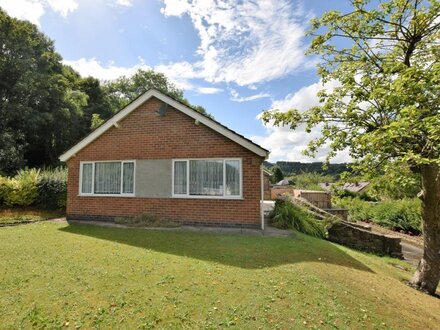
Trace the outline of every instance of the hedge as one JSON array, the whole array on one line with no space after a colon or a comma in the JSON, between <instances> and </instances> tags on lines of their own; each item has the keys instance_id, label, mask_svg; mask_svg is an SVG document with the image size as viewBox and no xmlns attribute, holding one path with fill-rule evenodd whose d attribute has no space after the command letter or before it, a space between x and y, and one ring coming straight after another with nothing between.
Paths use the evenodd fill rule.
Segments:
<instances>
[{"instance_id":1,"label":"hedge","mask_svg":"<svg viewBox=\"0 0 440 330\"><path fill-rule=\"evenodd\" d=\"M14 177L0 177L0 206L15 207L36 206L45 209L64 209L66 204L67 180L67 170L63 168L58 168L54 169L25 169L18 171Z\"/></svg>"}]
</instances>

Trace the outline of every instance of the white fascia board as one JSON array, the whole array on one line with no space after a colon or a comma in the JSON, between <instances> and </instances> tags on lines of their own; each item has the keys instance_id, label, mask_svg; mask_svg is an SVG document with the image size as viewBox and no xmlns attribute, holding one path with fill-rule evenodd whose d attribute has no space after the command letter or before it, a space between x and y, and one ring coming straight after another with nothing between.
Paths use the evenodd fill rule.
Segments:
<instances>
[{"instance_id":1,"label":"white fascia board","mask_svg":"<svg viewBox=\"0 0 440 330\"><path fill-rule=\"evenodd\" d=\"M133 111L145 102L152 97L155 97L196 120L205 125L260 156L264 157L268 157L268 152L240 136L220 125L202 115L197 112L154 89L150 89L141 96L135 100L82 140L77 144L60 156L58 160L65 162L112 127Z\"/></svg>"}]
</instances>

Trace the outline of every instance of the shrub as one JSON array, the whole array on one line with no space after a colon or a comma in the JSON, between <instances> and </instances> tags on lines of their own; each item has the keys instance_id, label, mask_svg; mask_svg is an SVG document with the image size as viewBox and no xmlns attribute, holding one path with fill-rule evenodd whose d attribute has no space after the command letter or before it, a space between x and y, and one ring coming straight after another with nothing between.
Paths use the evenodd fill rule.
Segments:
<instances>
[{"instance_id":1,"label":"shrub","mask_svg":"<svg viewBox=\"0 0 440 330\"><path fill-rule=\"evenodd\" d=\"M67 186L65 181L51 180L53 179L44 178L39 181L38 186L38 197L36 203L37 206L44 209L53 209L51 210L60 209L64 209L66 205L67 191Z\"/></svg>"},{"instance_id":2,"label":"shrub","mask_svg":"<svg viewBox=\"0 0 440 330\"><path fill-rule=\"evenodd\" d=\"M421 202L417 199L401 199L403 200L390 201L379 203L374 210L374 222L380 225L396 230L402 230L408 232L419 234L422 230L421 226L422 222L421 207Z\"/></svg>"},{"instance_id":3,"label":"shrub","mask_svg":"<svg viewBox=\"0 0 440 330\"><path fill-rule=\"evenodd\" d=\"M349 221L371 221L385 227L396 230L401 230L414 233L420 233L422 220L421 209L421 205L419 199L406 199L390 201L386 201L377 203L371 203L355 198L334 198L333 202L339 207L349 209Z\"/></svg>"},{"instance_id":4,"label":"shrub","mask_svg":"<svg viewBox=\"0 0 440 330\"><path fill-rule=\"evenodd\" d=\"M275 202L275 206L270 215L270 223L277 228L286 229L291 228L301 232L315 237L324 238L326 233L325 227L324 223L321 223L310 214L289 201L279 199Z\"/></svg>"},{"instance_id":5,"label":"shrub","mask_svg":"<svg viewBox=\"0 0 440 330\"><path fill-rule=\"evenodd\" d=\"M335 179L331 176L327 175L326 176L316 173L302 173L292 177L295 187L299 189L312 190L322 191L324 189L318 184L326 182L330 183L334 182Z\"/></svg>"},{"instance_id":6,"label":"shrub","mask_svg":"<svg viewBox=\"0 0 440 330\"><path fill-rule=\"evenodd\" d=\"M374 214L373 215L374 204L369 202L364 201L357 198L349 197L344 198L333 198L333 202L337 207L348 209L349 217L349 221L369 221L373 218Z\"/></svg>"},{"instance_id":7,"label":"shrub","mask_svg":"<svg viewBox=\"0 0 440 330\"><path fill-rule=\"evenodd\" d=\"M341 198L349 198L347 197L353 198L357 198L364 201L375 202L379 200L366 192L362 192L358 193L354 192L344 189L334 189L332 193L338 197Z\"/></svg>"},{"instance_id":8,"label":"shrub","mask_svg":"<svg viewBox=\"0 0 440 330\"><path fill-rule=\"evenodd\" d=\"M5 198L8 191L8 178L2 177L0 175L0 206L4 204L5 202Z\"/></svg>"},{"instance_id":9,"label":"shrub","mask_svg":"<svg viewBox=\"0 0 440 330\"><path fill-rule=\"evenodd\" d=\"M35 205L41 208L55 210L60 209L64 209L66 204L67 187L66 183L67 179L67 171L63 167L51 170L27 169L21 170L13 177L0 177L0 206L3 204L10 207L17 206L26 206Z\"/></svg>"},{"instance_id":10,"label":"shrub","mask_svg":"<svg viewBox=\"0 0 440 330\"><path fill-rule=\"evenodd\" d=\"M53 210L58 209L65 209L66 204L67 192L67 170L64 168L57 168L53 170L45 170L41 172L41 177L38 183L38 197L36 203L40 208Z\"/></svg>"},{"instance_id":11,"label":"shrub","mask_svg":"<svg viewBox=\"0 0 440 330\"><path fill-rule=\"evenodd\" d=\"M22 170L19 170L16 176L12 178L4 178L2 186L2 192L4 203L8 206L28 206L32 204L36 201L38 194L38 190L37 186L39 181L40 171L37 169L26 169Z\"/></svg>"}]
</instances>

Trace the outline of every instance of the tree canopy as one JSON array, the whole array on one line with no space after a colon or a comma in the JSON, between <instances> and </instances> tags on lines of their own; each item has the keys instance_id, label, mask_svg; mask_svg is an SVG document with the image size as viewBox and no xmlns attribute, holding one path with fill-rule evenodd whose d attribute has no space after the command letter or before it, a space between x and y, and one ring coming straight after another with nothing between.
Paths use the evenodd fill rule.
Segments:
<instances>
[{"instance_id":1,"label":"tree canopy","mask_svg":"<svg viewBox=\"0 0 440 330\"><path fill-rule=\"evenodd\" d=\"M117 112L134 99L151 88L156 89L201 113L207 115L206 111L202 106L192 106L184 96L184 92L171 82L169 80L163 73L156 72L152 70L145 70L139 69L131 76L122 76L114 80L104 82L104 88L105 92L108 96L113 112Z\"/></svg>"},{"instance_id":2,"label":"tree canopy","mask_svg":"<svg viewBox=\"0 0 440 330\"><path fill-rule=\"evenodd\" d=\"M274 166L271 170L273 174L271 180L272 178L272 183L277 183L284 179L284 175L280 167L278 166Z\"/></svg>"},{"instance_id":3,"label":"tree canopy","mask_svg":"<svg viewBox=\"0 0 440 330\"><path fill-rule=\"evenodd\" d=\"M87 103L87 95L75 87L72 77L61 62L61 58L54 50L53 42L37 30L36 26L28 22L15 19L10 17L0 10L0 38L2 45L0 49L0 132L1 136L0 141L0 171L11 172L25 164L34 165L54 162L60 152L64 150L67 145L77 138L77 134L73 125L60 125L60 123L76 123L81 117L82 106Z\"/></svg>"},{"instance_id":4,"label":"tree canopy","mask_svg":"<svg viewBox=\"0 0 440 330\"><path fill-rule=\"evenodd\" d=\"M131 77L122 77L113 81L102 82L92 77L82 77L70 67L63 64L61 56L55 51L54 44L33 24L10 17L0 8L0 167L0 174L13 175L17 169L27 166L48 166L57 165L59 155L121 109L132 100L148 89L155 88L189 106L189 102L184 98L183 91L170 82L163 74L152 71L138 71ZM201 106L192 108L206 114L205 110Z\"/></svg>"},{"instance_id":5,"label":"tree canopy","mask_svg":"<svg viewBox=\"0 0 440 330\"><path fill-rule=\"evenodd\" d=\"M323 89L319 94L320 104L301 113L295 109L286 112L266 112L263 117L266 122L271 121L276 125L287 125L294 129L300 124L305 124L308 132L321 126L322 136L310 143L306 153L313 156L318 148L328 144L331 149L329 159L337 152L347 149L355 161L355 168L363 172L376 172L398 166L407 166L422 177L422 199L424 206L425 253L418 271L411 283L415 287L431 293L435 292L440 276L440 182L439 178L440 150L440 5L439 0L391 0L378 2L369 0L351 0L352 11L345 13L334 11L327 12L321 17L312 20L310 34L315 36L308 53L320 56L318 71L324 85L332 82L333 88Z\"/></svg>"}]
</instances>

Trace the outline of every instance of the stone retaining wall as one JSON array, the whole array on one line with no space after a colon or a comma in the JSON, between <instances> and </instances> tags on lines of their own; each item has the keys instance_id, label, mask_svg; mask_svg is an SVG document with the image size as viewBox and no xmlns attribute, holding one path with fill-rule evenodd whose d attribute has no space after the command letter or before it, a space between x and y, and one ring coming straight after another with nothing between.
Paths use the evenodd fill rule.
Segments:
<instances>
[{"instance_id":1,"label":"stone retaining wall","mask_svg":"<svg viewBox=\"0 0 440 330\"><path fill-rule=\"evenodd\" d=\"M330 209L322 209L325 211L340 218L342 220L347 221L348 219L348 210L346 209L337 208L334 208Z\"/></svg>"},{"instance_id":2,"label":"stone retaining wall","mask_svg":"<svg viewBox=\"0 0 440 330\"><path fill-rule=\"evenodd\" d=\"M401 239L397 237L392 237L374 233L342 221L334 224L328 229L328 240L352 248L364 251L376 253L384 255L389 255L395 257L402 258L402 249L400 244Z\"/></svg>"}]
</instances>

